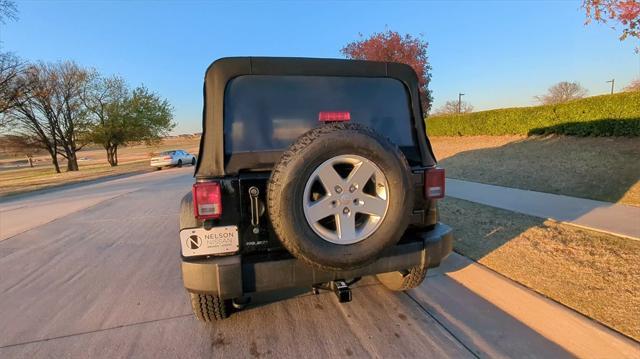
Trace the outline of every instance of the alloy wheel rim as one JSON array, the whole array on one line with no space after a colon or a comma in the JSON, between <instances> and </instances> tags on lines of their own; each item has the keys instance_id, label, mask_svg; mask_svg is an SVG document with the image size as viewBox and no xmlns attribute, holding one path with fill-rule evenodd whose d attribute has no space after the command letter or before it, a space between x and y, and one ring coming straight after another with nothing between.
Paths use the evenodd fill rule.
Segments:
<instances>
[{"instance_id":1,"label":"alloy wheel rim","mask_svg":"<svg viewBox=\"0 0 640 359\"><path fill-rule=\"evenodd\" d=\"M383 173L375 163L363 157L356 155L347 154L334 157L320 164L307 180L304 191L303 204L304 214L307 222L316 234L326 241L336 244L347 245L357 243L367 238L376 231L386 216L389 205L389 193L387 180Z\"/></svg>"}]
</instances>

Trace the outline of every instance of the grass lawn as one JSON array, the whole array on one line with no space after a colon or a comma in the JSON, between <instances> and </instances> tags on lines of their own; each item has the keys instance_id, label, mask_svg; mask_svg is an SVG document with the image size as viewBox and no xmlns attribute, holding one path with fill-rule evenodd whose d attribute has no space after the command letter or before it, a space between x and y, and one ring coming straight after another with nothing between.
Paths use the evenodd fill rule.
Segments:
<instances>
[{"instance_id":1,"label":"grass lawn","mask_svg":"<svg viewBox=\"0 0 640 359\"><path fill-rule=\"evenodd\" d=\"M191 153L198 154L199 138L173 138L164 140L160 144L153 146L140 145L124 147L119 150L119 165L113 168L107 163L104 149L98 148L88 148L78 152L78 158L84 159L78 162L80 170L76 172L65 172L66 163L61 163L62 173L56 174L50 162L50 158L45 155L36 157L36 167L30 168L23 164L21 167L0 170L0 196L22 193L61 185L81 182L109 176L138 172L146 172L154 170L149 164L149 160L152 154L171 149L183 149ZM0 164L13 163L24 160L20 158L5 157L0 160Z\"/></svg>"},{"instance_id":2,"label":"grass lawn","mask_svg":"<svg viewBox=\"0 0 640 359\"><path fill-rule=\"evenodd\" d=\"M106 163L87 165L80 164L80 171L56 173L53 169L48 166L40 168L39 167L0 171L0 196L22 193L61 185L81 182L96 179L103 177L136 172L146 172L154 170L149 165L148 159L139 161L129 162L121 164L116 167L112 167Z\"/></svg>"},{"instance_id":3,"label":"grass lawn","mask_svg":"<svg viewBox=\"0 0 640 359\"><path fill-rule=\"evenodd\" d=\"M430 137L433 148L440 165L446 169L447 177L524 189L640 206L640 138L614 137L591 137L583 138L559 136L535 137L513 136L468 136L466 137Z\"/></svg>"},{"instance_id":4,"label":"grass lawn","mask_svg":"<svg viewBox=\"0 0 640 359\"><path fill-rule=\"evenodd\" d=\"M640 247L640 241L625 239L554 222L457 199L448 198L440 203L442 222L453 225L455 239L454 250L473 259L499 273L575 310L640 341Z\"/></svg>"}]
</instances>

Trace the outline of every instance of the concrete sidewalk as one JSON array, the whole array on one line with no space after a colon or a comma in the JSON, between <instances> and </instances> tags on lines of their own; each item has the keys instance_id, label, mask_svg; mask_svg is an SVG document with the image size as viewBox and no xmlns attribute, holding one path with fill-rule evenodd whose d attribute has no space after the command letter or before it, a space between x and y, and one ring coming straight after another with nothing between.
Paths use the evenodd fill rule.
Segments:
<instances>
[{"instance_id":1,"label":"concrete sidewalk","mask_svg":"<svg viewBox=\"0 0 640 359\"><path fill-rule=\"evenodd\" d=\"M633 239L640 240L640 207L631 206L533 191L490 185L447 178L446 183L446 194L449 196L537 217L546 218Z\"/></svg>"},{"instance_id":2,"label":"concrete sidewalk","mask_svg":"<svg viewBox=\"0 0 640 359\"><path fill-rule=\"evenodd\" d=\"M468 348L480 358L562 358L567 357L590 358L640 358L640 344L601 324L531 290L457 253L453 253L437 268L430 270L427 280L420 286L407 293L418 302Z\"/></svg>"}]
</instances>

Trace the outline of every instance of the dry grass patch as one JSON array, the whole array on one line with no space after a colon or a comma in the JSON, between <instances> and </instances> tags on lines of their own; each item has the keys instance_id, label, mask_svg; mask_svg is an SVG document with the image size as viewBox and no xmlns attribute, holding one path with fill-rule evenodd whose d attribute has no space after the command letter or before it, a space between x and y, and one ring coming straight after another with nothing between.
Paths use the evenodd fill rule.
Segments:
<instances>
[{"instance_id":1,"label":"dry grass patch","mask_svg":"<svg viewBox=\"0 0 640 359\"><path fill-rule=\"evenodd\" d=\"M116 167L112 167L107 164L80 165L80 171L56 173L53 169L48 167L40 168L24 168L16 170L12 170L0 171L0 196L4 196L12 194L17 194L67 184L77 183L122 174L147 172L153 170L150 166L147 160L131 162L122 164Z\"/></svg>"},{"instance_id":2,"label":"dry grass patch","mask_svg":"<svg viewBox=\"0 0 640 359\"><path fill-rule=\"evenodd\" d=\"M457 136L453 137L435 136L428 137L435 153L437 159L441 161L463 152L491 148L495 148L503 146L513 142L525 140L528 137L524 136L464 136L466 137Z\"/></svg>"},{"instance_id":3,"label":"dry grass patch","mask_svg":"<svg viewBox=\"0 0 640 359\"><path fill-rule=\"evenodd\" d=\"M0 160L0 165L7 165L0 172L0 196L22 193L67 184L77 183L111 176L131 173L146 172L154 170L149 164L151 154L173 149L182 149L194 154L198 153L200 137L192 138L174 138L166 139L157 145L147 146L143 144L125 147L119 149L119 165L113 168L107 163L105 150L98 147L84 149L78 153L80 171L74 172L64 172L67 162L61 162L60 166L63 172L58 174L54 170L47 155L42 155L35 158L36 166L32 168L26 166L26 161L20 158L5 157ZM21 167L7 169L8 165L17 161L23 162Z\"/></svg>"},{"instance_id":4,"label":"dry grass patch","mask_svg":"<svg viewBox=\"0 0 640 359\"><path fill-rule=\"evenodd\" d=\"M455 243L454 248L458 252L548 297L640 341L640 250L640 242L600 233L457 199L448 198L440 204L442 221L454 225Z\"/></svg>"},{"instance_id":5,"label":"dry grass patch","mask_svg":"<svg viewBox=\"0 0 640 359\"><path fill-rule=\"evenodd\" d=\"M440 165L446 168L448 177L504 186L633 205L640 206L640 138L609 137L605 138L583 138L556 136L540 137L503 136L499 137L485 136L472 136L468 137L434 137L430 138L436 156L440 161Z\"/></svg>"}]
</instances>

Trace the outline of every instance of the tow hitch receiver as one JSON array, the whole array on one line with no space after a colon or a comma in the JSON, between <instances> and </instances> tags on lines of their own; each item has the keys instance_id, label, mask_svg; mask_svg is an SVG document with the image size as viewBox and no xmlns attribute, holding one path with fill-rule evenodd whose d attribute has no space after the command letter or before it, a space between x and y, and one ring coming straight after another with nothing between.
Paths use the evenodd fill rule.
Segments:
<instances>
[{"instance_id":1,"label":"tow hitch receiver","mask_svg":"<svg viewBox=\"0 0 640 359\"><path fill-rule=\"evenodd\" d=\"M313 294L319 294L320 289L333 291L337 297L340 303L344 303L351 302L352 298L351 288L348 286L358 280L355 280L348 283L343 280L338 280L327 283L324 283L313 286Z\"/></svg>"},{"instance_id":2,"label":"tow hitch receiver","mask_svg":"<svg viewBox=\"0 0 640 359\"><path fill-rule=\"evenodd\" d=\"M330 283L334 292L337 296L339 300L340 304L341 303L351 302L352 298L352 294L351 290L345 281L335 281Z\"/></svg>"}]
</instances>

